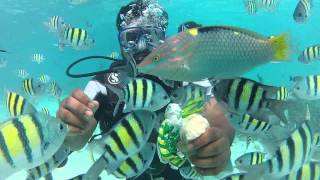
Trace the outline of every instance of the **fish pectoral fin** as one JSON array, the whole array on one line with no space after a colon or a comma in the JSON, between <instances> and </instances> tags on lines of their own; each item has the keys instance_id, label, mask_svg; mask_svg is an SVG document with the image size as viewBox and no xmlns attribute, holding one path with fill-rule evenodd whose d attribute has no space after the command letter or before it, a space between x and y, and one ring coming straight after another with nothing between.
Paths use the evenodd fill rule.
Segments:
<instances>
[{"instance_id":1,"label":"fish pectoral fin","mask_svg":"<svg viewBox=\"0 0 320 180\"><path fill-rule=\"evenodd\" d=\"M107 163L103 158L102 155L90 168L84 176L85 178L83 179L98 179L100 175L105 168L108 164Z\"/></svg>"}]
</instances>

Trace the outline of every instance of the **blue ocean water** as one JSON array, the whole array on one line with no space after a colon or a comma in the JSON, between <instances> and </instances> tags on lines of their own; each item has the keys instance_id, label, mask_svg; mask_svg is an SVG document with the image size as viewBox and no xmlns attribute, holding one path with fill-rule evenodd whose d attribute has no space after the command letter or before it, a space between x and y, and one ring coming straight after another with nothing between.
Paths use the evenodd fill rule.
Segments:
<instances>
[{"instance_id":1,"label":"blue ocean water","mask_svg":"<svg viewBox=\"0 0 320 180\"><path fill-rule=\"evenodd\" d=\"M0 117L2 121L7 117L4 98L5 90L20 90L21 82L15 71L22 68L27 70L31 77L37 77L41 74L46 74L59 83L63 90L63 97L67 96L75 88L84 88L89 78L75 79L67 77L65 71L68 65L78 58L91 55L108 55L113 51L119 52L118 35L115 25L115 20L119 8L129 2L124 0L90 0L80 5L72 5L65 0L1 0L0 5L1 14L0 19L0 32L1 36L0 49L4 49L9 52L0 54L0 58L8 61L7 67L0 68L0 94ZM169 14L169 27L167 33L168 37L175 34L179 25L186 21L193 20L204 25L233 25L255 31L267 36L285 33L289 33L291 50L290 57L290 62L263 65L247 73L246 76L256 79L258 74L263 77L265 84L290 86L289 80L290 76L313 74L319 74L320 70L319 61L310 65L305 65L297 61L298 54L307 46L319 43L320 35L320 27L319 23L320 15L320 5L319 1L314 1L312 12L310 17L306 23L302 24L295 23L292 16L297 0L281 0L279 6L272 12L264 11L258 12L256 16L251 16L247 13L242 0L159 0L159 2ZM79 27L85 28L96 41L96 46L88 50L79 51L68 47L61 51L55 46L58 42L56 34L48 32L48 28L42 24L52 15L58 15L63 17L65 21ZM108 62L101 63L96 61L76 69L80 72L86 72L103 67L108 67ZM59 104L54 100L45 98L40 106L48 106L54 115ZM43 64L36 64L30 60L33 53L42 53L45 57ZM73 170L72 175L80 174L79 168L68 168ZM68 173L58 170L62 173Z\"/></svg>"}]
</instances>

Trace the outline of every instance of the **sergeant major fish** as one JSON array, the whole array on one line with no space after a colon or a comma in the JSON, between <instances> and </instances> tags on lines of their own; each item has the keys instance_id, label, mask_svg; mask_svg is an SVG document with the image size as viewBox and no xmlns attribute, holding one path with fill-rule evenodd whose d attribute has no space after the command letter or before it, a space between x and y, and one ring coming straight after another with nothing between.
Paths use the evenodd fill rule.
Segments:
<instances>
[{"instance_id":1,"label":"sergeant major fish","mask_svg":"<svg viewBox=\"0 0 320 180\"><path fill-rule=\"evenodd\" d=\"M235 164L238 166L249 165L255 165L260 164L264 161L265 155L265 153L259 152L249 152L251 153L247 153L242 155L235 160Z\"/></svg>"},{"instance_id":2,"label":"sergeant major fish","mask_svg":"<svg viewBox=\"0 0 320 180\"><path fill-rule=\"evenodd\" d=\"M15 70L14 73L18 75L17 76L23 79L28 78L30 74L26 71L28 70L22 69L17 69L19 70Z\"/></svg>"},{"instance_id":3,"label":"sergeant major fish","mask_svg":"<svg viewBox=\"0 0 320 180\"><path fill-rule=\"evenodd\" d=\"M303 50L300 54L298 58L299 61L305 64L309 64L313 61L318 60L320 60L320 45L315 45L308 47Z\"/></svg>"},{"instance_id":4,"label":"sergeant major fish","mask_svg":"<svg viewBox=\"0 0 320 180\"><path fill-rule=\"evenodd\" d=\"M44 55L39 53L34 53L36 54L33 54L31 58L33 62L35 62L39 64L41 64L45 59Z\"/></svg>"},{"instance_id":5,"label":"sergeant major fish","mask_svg":"<svg viewBox=\"0 0 320 180\"><path fill-rule=\"evenodd\" d=\"M87 31L83 29L69 26L65 26L65 27L61 32L59 36L59 48L62 49L66 46L70 46L75 49L78 50L85 50L90 48L94 46L95 44L95 40L91 37L89 35Z\"/></svg>"},{"instance_id":6,"label":"sergeant major fish","mask_svg":"<svg viewBox=\"0 0 320 180\"><path fill-rule=\"evenodd\" d=\"M141 150L141 151L134 155L128 158L120 164L116 171L112 172L112 174L116 177L120 179L123 178L130 178L134 177L136 178L140 175L147 169L148 169L154 157L154 156L156 149L156 145L152 143L147 143Z\"/></svg>"},{"instance_id":7,"label":"sergeant major fish","mask_svg":"<svg viewBox=\"0 0 320 180\"><path fill-rule=\"evenodd\" d=\"M256 14L258 10L256 2L256 0L246 0L244 1L246 9L249 15L254 15Z\"/></svg>"},{"instance_id":8,"label":"sergeant major fish","mask_svg":"<svg viewBox=\"0 0 320 180\"><path fill-rule=\"evenodd\" d=\"M24 114L31 113L35 113L36 111L32 104L31 104L22 96L14 92L7 92L6 101L6 103L7 109L11 117L18 116Z\"/></svg>"},{"instance_id":9,"label":"sergeant major fish","mask_svg":"<svg viewBox=\"0 0 320 180\"><path fill-rule=\"evenodd\" d=\"M236 27L222 26L210 26L208 27L203 27L190 29L165 40L165 42L160 45L149 54L137 67L139 72L156 76L162 79L181 81L196 81L213 77L218 79L223 78L231 78L239 76L260 65L268 63L271 61L284 61L288 59L288 50L287 35L283 34L269 38L261 35L260 34Z\"/></svg>"},{"instance_id":10,"label":"sergeant major fish","mask_svg":"<svg viewBox=\"0 0 320 180\"><path fill-rule=\"evenodd\" d=\"M42 177L44 177L49 174L63 162L68 156L70 152L70 148L64 145L62 145L54 155L48 160L44 163L33 168L28 170L28 175L27 180L37 180L41 178Z\"/></svg>"},{"instance_id":11,"label":"sergeant major fish","mask_svg":"<svg viewBox=\"0 0 320 180\"><path fill-rule=\"evenodd\" d=\"M54 97L60 100L62 93L62 89L58 84L56 81L53 81L49 83L48 88L48 93Z\"/></svg>"},{"instance_id":12,"label":"sergeant major fish","mask_svg":"<svg viewBox=\"0 0 320 180\"><path fill-rule=\"evenodd\" d=\"M239 115L230 113L225 116L227 117L229 121L236 130L250 134L258 135L259 134L268 134L273 125L269 123L269 122L265 120L261 120L256 118L251 115L247 114Z\"/></svg>"},{"instance_id":13,"label":"sergeant major fish","mask_svg":"<svg viewBox=\"0 0 320 180\"><path fill-rule=\"evenodd\" d=\"M293 93L294 96L300 99L307 100L313 100L320 99L320 75L308 75L310 76L303 77L295 76L297 77L293 77L290 79L294 82Z\"/></svg>"},{"instance_id":14,"label":"sergeant major fish","mask_svg":"<svg viewBox=\"0 0 320 180\"><path fill-rule=\"evenodd\" d=\"M282 178L279 180L316 180L320 179L320 163L318 162L308 162L310 163L306 163L297 171L296 172L294 171Z\"/></svg>"},{"instance_id":15,"label":"sergeant major fish","mask_svg":"<svg viewBox=\"0 0 320 180\"><path fill-rule=\"evenodd\" d=\"M197 85L191 83L189 84L181 87L175 90L170 94L170 98L173 103L177 103L178 104L182 107L184 107L188 101L193 100L200 98L203 99L204 104L209 98L210 97L206 95L207 88Z\"/></svg>"},{"instance_id":16,"label":"sergeant major fish","mask_svg":"<svg viewBox=\"0 0 320 180\"><path fill-rule=\"evenodd\" d=\"M258 113L263 111L268 112L272 112L276 115L283 121L288 121L284 113L283 109L278 107L283 104L282 102L283 96L279 95L279 91L282 88L263 85L257 82L248 79L242 78L238 78L236 79L227 79L221 80L217 83L215 83L212 90L214 95L217 99L219 103L225 106L225 108L231 112L243 114L248 113L246 114L254 115Z\"/></svg>"},{"instance_id":17,"label":"sergeant major fish","mask_svg":"<svg viewBox=\"0 0 320 180\"><path fill-rule=\"evenodd\" d=\"M117 84L106 84L109 89L119 96L119 100L114 111L114 116L116 112L117 113L120 103L123 102L125 103L125 108L124 106L123 112L129 112L133 110L143 110L156 111L162 108L167 105L170 101L170 99L163 87L157 83L145 78L137 78L135 79L129 79L128 83L124 82L118 86Z\"/></svg>"},{"instance_id":18,"label":"sergeant major fish","mask_svg":"<svg viewBox=\"0 0 320 180\"><path fill-rule=\"evenodd\" d=\"M295 21L295 22L299 23L303 23L306 22L306 21L309 17L311 12L312 4L312 0L299 0L297 4L294 12L293 17Z\"/></svg>"},{"instance_id":19,"label":"sergeant major fish","mask_svg":"<svg viewBox=\"0 0 320 180\"><path fill-rule=\"evenodd\" d=\"M262 163L257 165L243 166L238 166L238 169L243 170L250 172L255 175L256 179L262 175L265 178L274 178L283 176L291 172L298 171L301 166L307 161L309 160L311 154L313 137L312 132L310 126L307 122L302 123L297 129L293 131L291 135L278 146L275 150L274 156L270 159L265 161ZM273 146L275 144L270 144Z\"/></svg>"},{"instance_id":20,"label":"sergeant major fish","mask_svg":"<svg viewBox=\"0 0 320 180\"><path fill-rule=\"evenodd\" d=\"M45 115L41 113L33 113L31 114L21 115L9 119L0 125L0 167L1 171L0 175L0 179L4 179L16 172L34 167L47 161L58 149L62 144L67 133L67 127L59 120L50 116Z\"/></svg>"},{"instance_id":21,"label":"sergeant major fish","mask_svg":"<svg viewBox=\"0 0 320 180\"><path fill-rule=\"evenodd\" d=\"M33 96L41 95L45 93L46 88L45 84L41 82L38 80L31 78L27 79L26 79L22 81L22 90L27 94Z\"/></svg>"},{"instance_id":22,"label":"sergeant major fish","mask_svg":"<svg viewBox=\"0 0 320 180\"><path fill-rule=\"evenodd\" d=\"M93 171L98 176L100 170L107 169L109 173L113 172L119 167L119 163L136 153L142 148L148 139L156 121L156 117L155 113L148 111L142 110L137 111L133 111L127 115L118 123L109 132L105 134L99 139L95 139L89 143L89 147L97 153L99 157L97 161L93 164L89 171Z\"/></svg>"},{"instance_id":23,"label":"sergeant major fish","mask_svg":"<svg viewBox=\"0 0 320 180\"><path fill-rule=\"evenodd\" d=\"M62 30L65 25L65 23L62 17L60 16L51 16L46 23L45 21L44 24L44 25L48 27L50 32L58 32Z\"/></svg>"}]
</instances>

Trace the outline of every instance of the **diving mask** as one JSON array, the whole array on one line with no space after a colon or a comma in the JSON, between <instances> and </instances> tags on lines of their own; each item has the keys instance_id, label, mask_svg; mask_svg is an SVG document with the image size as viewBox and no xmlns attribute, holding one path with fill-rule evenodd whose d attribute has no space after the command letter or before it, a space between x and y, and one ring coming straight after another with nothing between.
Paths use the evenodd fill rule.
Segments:
<instances>
[{"instance_id":1,"label":"diving mask","mask_svg":"<svg viewBox=\"0 0 320 180\"><path fill-rule=\"evenodd\" d=\"M151 50L156 47L161 43L163 42L164 38L164 33L160 28L156 28L151 26L142 26L138 27L131 27L123 29L119 32L119 36L118 36L121 47L124 48L125 51L130 52L140 52L146 50L146 49Z\"/></svg>"}]
</instances>

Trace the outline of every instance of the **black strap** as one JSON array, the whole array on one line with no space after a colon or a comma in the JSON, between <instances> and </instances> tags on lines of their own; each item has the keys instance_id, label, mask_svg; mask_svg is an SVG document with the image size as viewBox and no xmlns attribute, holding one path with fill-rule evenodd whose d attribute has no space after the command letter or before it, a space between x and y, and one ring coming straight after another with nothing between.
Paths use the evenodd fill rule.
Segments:
<instances>
[{"instance_id":1,"label":"black strap","mask_svg":"<svg viewBox=\"0 0 320 180\"><path fill-rule=\"evenodd\" d=\"M109 73L113 71L110 69L108 69L100 71L93 72L80 74L71 74L70 71L75 65L80 63L81 62L92 59L110 60L118 63L122 62L120 63L127 62L121 59L116 59L111 57L105 56L87 56L89 57L84 57L77 60L68 66L66 73L69 77L74 78L81 78L86 77L93 76L101 74Z\"/></svg>"}]
</instances>

